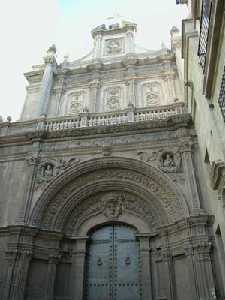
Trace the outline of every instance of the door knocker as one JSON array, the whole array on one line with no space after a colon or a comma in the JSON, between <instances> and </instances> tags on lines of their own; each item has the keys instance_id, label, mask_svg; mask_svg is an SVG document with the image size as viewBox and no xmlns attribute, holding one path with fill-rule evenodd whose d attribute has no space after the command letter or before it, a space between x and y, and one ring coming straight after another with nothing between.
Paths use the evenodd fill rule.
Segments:
<instances>
[{"instance_id":1,"label":"door knocker","mask_svg":"<svg viewBox=\"0 0 225 300\"><path fill-rule=\"evenodd\" d=\"M101 259L102 258L98 258L97 263L98 266L101 266L103 263Z\"/></svg>"},{"instance_id":2,"label":"door knocker","mask_svg":"<svg viewBox=\"0 0 225 300\"><path fill-rule=\"evenodd\" d=\"M131 260L130 257L126 257L125 259L125 263L126 265L130 265L131 264Z\"/></svg>"}]
</instances>

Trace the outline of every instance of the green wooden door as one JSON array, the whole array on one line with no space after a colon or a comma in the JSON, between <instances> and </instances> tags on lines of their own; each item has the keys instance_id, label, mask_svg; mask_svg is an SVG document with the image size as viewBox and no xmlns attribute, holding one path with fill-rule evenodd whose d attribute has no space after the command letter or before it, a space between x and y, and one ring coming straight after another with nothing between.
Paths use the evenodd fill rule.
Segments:
<instances>
[{"instance_id":1,"label":"green wooden door","mask_svg":"<svg viewBox=\"0 0 225 300\"><path fill-rule=\"evenodd\" d=\"M141 292L139 280L140 275L139 268L139 245L135 237L135 232L132 228L122 225L109 225L96 230L91 236L87 259L86 286L86 300L141 300Z\"/></svg>"}]
</instances>

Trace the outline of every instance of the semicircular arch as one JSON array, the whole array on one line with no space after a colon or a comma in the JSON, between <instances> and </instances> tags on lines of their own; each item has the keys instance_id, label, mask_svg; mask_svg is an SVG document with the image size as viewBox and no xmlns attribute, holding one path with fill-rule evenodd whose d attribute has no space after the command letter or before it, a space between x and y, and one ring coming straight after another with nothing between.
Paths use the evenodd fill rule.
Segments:
<instances>
[{"instance_id":1,"label":"semicircular arch","mask_svg":"<svg viewBox=\"0 0 225 300\"><path fill-rule=\"evenodd\" d=\"M189 210L186 202L181 192L168 177L159 170L143 162L130 158L110 157L92 159L70 167L50 182L41 195L34 207L29 221L31 225L53 230L62 231L68 225L68 221L81 203L84 203L88 199L104 191L110 191L114 190L132 195L136 195L136 197L140 203L145 203L159 218L159 225L174 222L189 215Z\"/></svg>"}]
</instances>

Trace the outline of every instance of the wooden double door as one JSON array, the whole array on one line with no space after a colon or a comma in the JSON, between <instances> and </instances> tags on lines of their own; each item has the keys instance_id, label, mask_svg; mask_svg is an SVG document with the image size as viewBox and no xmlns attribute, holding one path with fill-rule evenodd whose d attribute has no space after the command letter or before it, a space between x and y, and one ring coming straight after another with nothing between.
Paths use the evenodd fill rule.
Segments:
<instances>
[{"instance_id":1,"label":"wooden double door","mask_svg":"<svg viewBox=\"0 0 225 300\"><path fill-rule=\"evenodd\" d=\"M88 248L86 276L86 285L85 292L87 300L141 300L140 269L139 244L136 238L135 231L133 228L117 224L113 224L102 227L91 234L90 241Z\"/></svg>"}]
</instances>

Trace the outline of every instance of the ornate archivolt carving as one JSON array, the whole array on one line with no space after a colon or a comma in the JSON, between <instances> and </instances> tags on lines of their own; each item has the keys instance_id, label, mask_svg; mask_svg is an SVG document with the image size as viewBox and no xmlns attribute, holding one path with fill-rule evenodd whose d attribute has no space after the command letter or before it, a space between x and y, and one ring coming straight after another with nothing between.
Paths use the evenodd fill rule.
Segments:
<instances>
[{"instance_id":1,"label":"ornate archivolt carving","mask_svg":"<svg viewBox=\"0 0 225 300\"><path fill-rule=\"evenodd\" d=\"M162 88L160 83L158 82L148 82L150 83L145 83L143 86L143 90L144 100L145 106L155 106L160 104L162 96Z\"/></svg>"},{"instance_id":2,"label":"ornate archivolt carving","mask_svg":"<svg viewBox=\"0 0 225 300\"><path fill-rule=\"evenodd\" d=\"M113 86L115 87L110 87L106 89L105 88L104 95L104 101L105 111L115 111L120 109L121 95L121 87L119 86Z\"/></svg>"},{"instance_id":3,"label":"ornate archivolt carving","mask_svg":"<svg viewBox=\"0 0 225 300\"><path fill-rule=\"evenodd\" d=\"M127 193L121 192L117 192L113 191L113 192L104 193L100 193L92 197L85 199L78 204L74 209L67 223L66 227L66 231L68 234L72 234L78 233L79 229L85 222L89 220L93 217L100 215L104 216L105 221L112 221L119 220L123 215L134 216L146 222L152 230L156 230L157 226L159 226L159 218L162 219L163 215L159 210L158 212L154 209L153 205L148 203L147 200L142 199L137 196Z\"/></svg>"},{"instance_id":4,"label":"ornate archivolt carving","mask_svg":"<svg viewBox=\"0 0 225 300\"><path fill-rule=\"evenodd\" d=\"M172 222L189 214L186 202L181 192L173 184L168 178L164 176L154 168L142 162L136 160L116 157L101 157L78 164L68 169L45 187L39 200L36 205L32 214L30 222L36 225L59 230L63 229L71 213L76 207L76 211L79 212L79 203L99 192L103 191L109 191L115 189L118 191L125 191L139 195L143 199L152 199L157 211L161 211L164 216L160 221L165 223ZM102 202L96 201L100 204L93 204L87 207L86 212L91 210L91 214L99 212L99 206L103 209ZM147 201L143 210L146 214L151 215L151 206ZM126 206L126 202L122 201L122 211ZM143 206L137 205L136 209L142 209ZM130 200L129 207L133 206Z\"/></svg>"},{"instance_id":5,"label":"ornate archivolt carving","mask_svg":"<svg viewBox=\"0 0 225 300\"><path fill-rule=\"evenodd\" d=\"M115 39L111 39L105 40L105 42L104 55L111 56L121 54L124 52L124 39L122 38L113 38Z\"/></svg>"}]
</instances>

